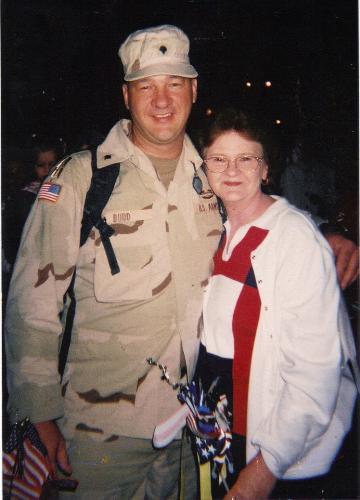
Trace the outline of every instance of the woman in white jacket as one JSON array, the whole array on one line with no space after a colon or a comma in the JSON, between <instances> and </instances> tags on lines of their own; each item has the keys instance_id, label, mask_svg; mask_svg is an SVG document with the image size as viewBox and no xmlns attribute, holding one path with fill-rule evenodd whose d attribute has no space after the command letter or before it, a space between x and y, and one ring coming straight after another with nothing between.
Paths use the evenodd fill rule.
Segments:
<instances>
[{"instance_id":1,"label":"woman in white jacket","mask_svg":"<svg viewBox=\"0 0 360 500\"><path fill-rule=\"evenodd\" d=\"M233 484L225 498L251 499L268 498L278 479L304 479L324 474L328 471L346 433L350 427L356 392L352 379L348 377L342 339L347 337L347 345L354 356L351 333L337 281L333 255L327 243L309 217L288 203L285 199L265 194L260 186L267 183L269 174L266 138L259 127L241 112L229 110L217 115L202 138L203 157L210 186L223 204L226 212L225 235L214 258L214 270L205 293L203 312L203 327L197 374L206 390L216 377L220 375L221 391L227 394L233 416L232 426L233 436L232 447L235 469ZM215 498L222 493L213 491Z\"/></svg>"}]
</instances>

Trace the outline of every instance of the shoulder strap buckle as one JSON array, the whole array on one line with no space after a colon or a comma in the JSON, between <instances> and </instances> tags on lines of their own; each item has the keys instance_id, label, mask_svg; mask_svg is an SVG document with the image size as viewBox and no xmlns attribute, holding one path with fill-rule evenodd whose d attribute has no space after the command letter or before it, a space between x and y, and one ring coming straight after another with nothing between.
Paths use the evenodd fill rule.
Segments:
<instances>
[{"instance_id":1,"label":"shoulder strap buckle","mask_svg":"<svg viewBox=\"0 0 360 500\"><path fill-rule=\"evenodd\" d=\"M100 235L109 264L112 275L119 273L120 269L112 246L109 238L114 234L113 228L107 224L106 219L102 216L102 212L110 197L113 191L114 186L119 174L120 163L115 163L99 169L97 167L97 150L95 147L91 152L92 177L90 186L86 196L83 214L80 239L80 247L86 242L92 228L95 227L99 230Z\"/></svg>"}]
</instances>

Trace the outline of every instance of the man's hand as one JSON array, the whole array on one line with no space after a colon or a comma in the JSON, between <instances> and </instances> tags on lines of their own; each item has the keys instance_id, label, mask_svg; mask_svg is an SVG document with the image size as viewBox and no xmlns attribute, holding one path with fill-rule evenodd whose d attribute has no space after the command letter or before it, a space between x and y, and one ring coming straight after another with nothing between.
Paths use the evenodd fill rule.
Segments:
<instances>
[{"instance_id":1,"label":"man's hand","mask_svg":"<svg viewBox=\"0 0 360 500\"><path fill-rule=\"evenodd\" d=\"M43 421L45 422L35 423L34 425L42 442L47 449L50 468L50 474L52 479L57 479L57 466L66 474L72 474L72 469L68 459L66 448L65 441L56 423L52 421Z\"/></svg>"},{"instance_id":2,"label":"man's hand","mask_svg":"<svg viewBox=\"0 0 360 500\"><path fill-rule=\"evenodd\" d=\"M359 272L359 248L350 240L343 237L341 234L329 233L325 235L325 236L329 244L332 249L336 259L336 268L339 282L342 289L346 288L357 279Z\"/></svg>"},{"instance_id":3,"label":"man's hand","mask_svg":"<svg viewBox=\"0 0 360 500\"><path fill-rule=\"evenodd\" d=\"M224 500L254 500L267 499L269 496L276 483L276 478L268 468L265 463L260 452L240 473L236 482L224 498Z\"/></svg>"}]
</instances>

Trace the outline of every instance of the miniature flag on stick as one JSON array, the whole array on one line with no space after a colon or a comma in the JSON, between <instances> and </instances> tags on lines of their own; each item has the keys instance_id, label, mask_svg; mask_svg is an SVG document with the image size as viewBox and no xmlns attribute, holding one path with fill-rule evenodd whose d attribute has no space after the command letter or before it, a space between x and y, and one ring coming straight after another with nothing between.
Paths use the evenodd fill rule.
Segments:
<instances>
[{"instance_id":1,"label":"miniature flag on stick","mask_svg":"<svg viewBox=\"0 0 360 500\"><path fill-rule=\"evenodd\" d=\"M166 446L171 442L182 428L186 425L191 432L197 452L200 470L200 488L201 500L209 498L208 494L211 490L210 469L210 459L213 463L211 477L218 480L219 484L223 483L228 492L228 488L226 480L227 473L233 473L233 462L230 448L232 436L230 428L230 419L231 415L228 409L228 403L225 395L214 397L219 378L215 380L206 395L203 390L201 384L197 387L194 381L186 385L172 382L166 367L156 362L151 357L146 360L150 365L158 366L162 373L162 378L175 389L179 387L178 399L184 404L168 419L156 427L153 436L153 447L160 448Z\"/></svg>"},{"instance_id":2,"label":"miniature flag on stick","mask_svg":"<svg viewBox=\"0 0 360 500\"><path fill-rule=\"evenodd\" d=\"M40 440L36 430L27 418L13 426L3 454L3 486L4 498L9 499L20 499L24 500L40 498L43 486L48 478L50 473L46 450Z\"/></svg>"}]
</instances>

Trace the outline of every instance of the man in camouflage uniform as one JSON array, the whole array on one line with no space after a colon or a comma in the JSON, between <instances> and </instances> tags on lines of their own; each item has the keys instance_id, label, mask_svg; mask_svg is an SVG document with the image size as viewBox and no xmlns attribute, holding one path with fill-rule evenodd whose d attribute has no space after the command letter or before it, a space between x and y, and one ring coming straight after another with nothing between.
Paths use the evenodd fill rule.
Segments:
<instances>
[{"instance_id":1,"label":"man in camouflage uniform","mask_svg":"<svg viewBox=\"0 0 360 500\"><path fill-rule=\"evenodd\" d=\"M163 26L137 32L129 36L119 51L125 70L124 99L133 121L122 120L115 125L97 152L98 168L120 161L120 174L103 214L115 231L111 241L121 272L112 276L98 230L94 228L84 246L79 249L80 229L85 198L91 179L90 155L87 151L75 154L66 166L55 169L40 193L26 226L13 279L7 310L7 346L10 392L9 411L20 418L27 416L34 422L48 450L55 472L56 464L80 480L77 495L92 498L176 498L181 442L180 437L166 450L152 450L151 439L155 426L174 413L180 404L175 391L162 380L159 369L146 363L149 357L166 366L173 381L192 376L197 350L197 332L203 289L210 271L211 257L217 245L221 227L215 198L201 169L202 161L184 130L192 105L196 101L197 73L188 60L188 39L182 31L173 26ZM62 329L59 315L63 308L63 298L76 266L75 294L77 305L68 360L61 388L57 367L59 339ZM202 180L202 193L198 194L193 187L194 175ZM68 463L62 435L66 440L70 462Z\"/></svg>"},{"instance_id":2,"label":"man in camouflage uniform","mask_svg":"<svg viewBox=\"0 0 360 500\"><path fill-rule=\"evenodd\" d=\"M154 450L150 443L155 426L172 415L179 405L175 391L162 380L159 369L146 363L149 357L166 366L173 381L192 378L198 345L198 330L203 290L210 271L211 258L218 242L221 226L216 203L201 168L202 161L185 132L186 123L197 93L197 72L190 64L188 57L189 42L185 34L174 26L161 26L136 32L129 36L119 50L125 71L124 100L133 120L122 120L115 125L97 152L98 168L120 162L120 174L103 214L116 233L110 239L121 271L112 276L98 229L93 229L85 245L79 248L80 230L85 198L91 179L90 153L85 151L71 156L71 160L55 169L44 185L26 224L9 294L6 322L10 414L15 418L31 417L48 451L54 474L57 466L81 480L75 496L90 498L145 498L157 500L177 497L181 454L187 484L186 497L196 497L195 470L187 444L180 436L164 450ZM75 293L77 305L68 360L62 384L58 372L58 352L62 326L59 316L63 308L63 298L76 267Z\"/></svg>"}]
</instances>

